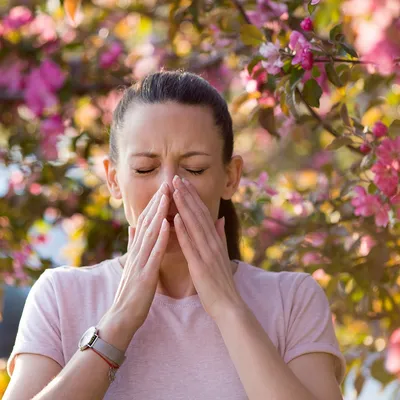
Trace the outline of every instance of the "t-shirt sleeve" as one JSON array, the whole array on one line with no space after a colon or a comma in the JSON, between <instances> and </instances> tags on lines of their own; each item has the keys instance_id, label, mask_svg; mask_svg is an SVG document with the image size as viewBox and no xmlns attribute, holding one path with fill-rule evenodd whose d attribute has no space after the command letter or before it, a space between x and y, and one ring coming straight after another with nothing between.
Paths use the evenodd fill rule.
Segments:
<instances>
[{"instance_id":1,"label":"t-shirt sleeve","mask_svg":"<svg viewBox=\"0 0 400 400\"><path fill-rule=\"evenodd\" d=\"M321 286L308 274L298 274L293 286L290 289L294 296L286 296L291 299L291 304L287 305L285 315L286 325L286 346L284 356L284 361L288 363L295 358L306 353L319 352L329 353L335 356L336 364L336 377L338 382L341 383L345 374L346 365L344 357L339 348L339 344L335 335L333 324L332 317L328 300Z\"/></svg>"},{"instance_id":2,"label":"t-shirt sleeve","mask_svg":"<svg viewBox=\"0 0 400 400\"><path fill-rule=\"evenodd\" d=\"M64 365L64 358L62 348L60 329L60 320L58 311L57 302L52 279L53 270L49 269L44 271L39 278L33 285L27 297L19 324L16 340L11 354L7 362L7 371L10 377L13 373L15 361L15 356L20 353L31 353L43 355L51 358L63 367Z\"/></svg>"}]
</instances>

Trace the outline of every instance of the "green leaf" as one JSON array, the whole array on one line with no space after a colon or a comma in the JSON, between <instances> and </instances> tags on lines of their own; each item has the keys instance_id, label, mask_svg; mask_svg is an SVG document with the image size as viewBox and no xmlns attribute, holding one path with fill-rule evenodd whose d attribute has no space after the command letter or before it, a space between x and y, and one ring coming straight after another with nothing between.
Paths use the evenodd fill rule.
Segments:
<instances>
[{"instance_id":1,"label":"green leaf","mask_svg":"<svg viewBox=\"0 0 400 400\"><path fill-rule=\"evenodd\" d=\"M393 121L389 127L389 135L392 137L400 136L400 120L397 119Z\"/></svg>"},{"instance_id":2,"label":"green leaf","mask_svg":"<svg viewBox=\"0 0 400 400\"><path fill-rule=\"evenodd\" d=\"M317 5L311 5L311 1L308 5L308 11L310 15L312 14L317 7Z\"/></svg>"},{"instance_id":3,"label":"green leaf","mask_svg":"<svg viewBox=\"0 0 400 400\"><path fill-rule=\"evenodd\" d=\"M373 363L370 369L370 370L372 377L380 382L385 386L389 383L393 381L395 377L387 372L384 365L384 358L380 358L373 362Z\"/></svg>"},{"instance_id":4,"label":"green leaf","mask_svg":"<svg viewBox=\"0 0 400 400\"><path fill-rule=\"evenodd\" d=\"M321 75L320 71L318 67L319 66L314 65L312 69L312 77L315 78L320 77Z\"/></svg>"},{"instance_id":5,"label":"green leaf","mask_svg":"<svg viewBox=\"0 0 400 400\"><path fill-rule=\"evenodd\" d=\"M346 104L343 103L340 110L340 115L345 125L349 127L352 127L350 118L349 117L348 110Z\"/></svg>"},{"instance_id":6,"label":"green leaf","mask_svg":"<svg viewBox=\"0 0 400 400\"><path fill-rule=\"evenodd\" d=\"M271 106L267 108L261 108L259 111L258 119L261 126L268 131L271 135L275 136L279 136L276 129L276 123L275 119L274 110Z\"/></svg>"},{"instance_id":7,"label":"green leaf","mask_svg":"<svg viewBox=\"0 0 400 400\"><path fill-rule=\"evenodd\" d=\"M333 84L338 87L340 87L344 86L343 83L340 78L336 71L334 66L333 63L327 63L326 65L325 63L325 68L329 81Z\"/></svg>"},{"instance_id":8,"label":"green leaf","mask_svg":"<svg viewBox=\"0 0 400 400\"><path fill-rule=\"evenodd\" d=\"M305 72L303 69L295 69L291 72L290 79L290 83L292 88L293 88L299 83L303 76Z\"/></svg>"},{"instance_id":9,"label":"green leaf","mask_svg":"<svg viewBox=\"0 0 400 400\"><path fill-rule=\"evenodd\" d=\"M286 103L291 113L294 117L296 120L300 117L296 108L295 93L294 88L291 86L290 81L288 81L285 88L286 99Z\"/></svg>"},{"instance_id":10,"label":"green leaf","mask_svg":"<svg viewBox=\"0 0 400 400\"><path fill-rule=\"evenodd\" d=\"M354 381L354 386L356 390L358 396L360 394L363 388L365 382L365 378L360 371L359 371Z\"/></svg>"},{"instance_id":11,"label":"green leaf","mask_svg":"<svg viewBox=\"0 0 400 400\"><path fill-rule=\"evenodd\" d=\"M375 194L377 190L377 186L373 183L370 183L368 186L368 193L371 194Z\"/></svg>"},{"instance_id":12,"label":"green leaf","mask_svg":"<svg viewBox=\"0 0 400 400\"><path fill-rule=\"evenodd\" d=\"M371 152L364 156L360 164L360 168L364 170L364 169L368 169L371 168L374 162L375 158L373 152Z\"/></svg>"},{"instance_id":13,"label":"green leaf","mask_svg":"<svg viewBox=\"0 0 400 400\"><path fill-rule=\"evenodd\" d=\"M262 32L255 26L251 24L245 24L241 26L240 34L242 42L247 45L255 46L259 46L267 41L266 40L266 39Z\"/></svg>"},{"instance_id":14,"label":"green leaf","mask_svg":"<svg viewBox=\"0 0 400 400\"><path fill-rule=\"evenodd\" d=\"M347 146L352 144L354 142L349 137L341 136L336 138L326 147L326 150L336 150L344 146Z\"/></svg>"},{"instance_id":15,"label":"green leaf","mask_svg":"<svg viewBox=\"0 0 400 400\"><path fill-rule=\"evenodd\" d=\"M337 41L338 37L339 38L341 37L338 35L342 35L342 24L340 24L335 26L331 29L329 34L330 40L335 41Z\"/></svg>"},{"instance_id":16,"label":"green leaf","mask_svg":"<svg viewBox=\"0 0 400 400\"><path fill-rule=\"evenodd\" d=\"M303 96L306 101L310 106L315 107L319 107L320 103L320 98L322 94L323 93L321 88L318 84L314 79L309 79L305 84L303 90Z\"/></svg>"},{"instance_id":17,"label":"green leaf","mask_svg":"<svg viewBox=\"0 0 400 400\"><path fill-rule=\"evenodd\" d=\"M253 57L251 61L249 63L247 67L248 72L251 77L254 68L260 61L264 59L265 58L260 55Z\"/></svg>"},{"instance_id":18,"label":"green leaf","mask_svg":"<svg viewBox=\"0 0 400 400\"><path fill-rule=\"evenodd\" d=\"M343 49L344 51L350 55L355 58L357 58L359 57L355 49L350 45L342 42L340 45Z\"/></svg>"}]
</instances>

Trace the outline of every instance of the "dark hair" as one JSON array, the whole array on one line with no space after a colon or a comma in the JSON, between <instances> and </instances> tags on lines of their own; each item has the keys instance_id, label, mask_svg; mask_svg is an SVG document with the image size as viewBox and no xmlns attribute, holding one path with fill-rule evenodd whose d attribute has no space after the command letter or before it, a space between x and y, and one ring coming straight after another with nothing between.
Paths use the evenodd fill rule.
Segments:
<instances>
[{"instance_id":1,"label":"dark hair","mask_svg":"<svg viewBox=\"0 0 400 400\"><path fill-rule=\"evenodd\" d=\"M163 103L171 101L186 105L196 105L209 107L213 113L215 123L222 135L224 143L222 156L224 165L229 163L232 157L234 140L233 135L232 121L226 102L216 89L203 78L196 74L177 70L178 71L162 71L150 74L124 91L124 94L113 113L113 118L110 131L110 159L116 166L118 162L118 156L117 135L123 124L125 114L132 103L145 104ZM239 244L240 238L240 224L233 201L221 199L218 218L225 216L225 231L227 240L229 258L241 260Z\"/></svg>"}]
</instances>

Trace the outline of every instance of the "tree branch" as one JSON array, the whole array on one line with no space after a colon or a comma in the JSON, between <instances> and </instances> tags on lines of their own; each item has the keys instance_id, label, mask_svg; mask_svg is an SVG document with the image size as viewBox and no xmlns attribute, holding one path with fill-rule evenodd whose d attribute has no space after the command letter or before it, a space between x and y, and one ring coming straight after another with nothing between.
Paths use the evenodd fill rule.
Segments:
<instances>
[{"instance_id":1,"label":"tree branch","mask_svg":"<svg viewBox=\"0 0 400 400\"><path fill-rule=\"evenodd\" d=\"M299 89L297 88L296 87L296 92L301 100L301 101L306 107L309 112L319 123L325 129L330 133L337 138L342 136L337 132L336 132L332 126L324 121L320 116L307 102L302 95ZM363 153L357 148L350 145L349 144L348 148L355 153L363 155Z\"/></svg>"}]
</instances>

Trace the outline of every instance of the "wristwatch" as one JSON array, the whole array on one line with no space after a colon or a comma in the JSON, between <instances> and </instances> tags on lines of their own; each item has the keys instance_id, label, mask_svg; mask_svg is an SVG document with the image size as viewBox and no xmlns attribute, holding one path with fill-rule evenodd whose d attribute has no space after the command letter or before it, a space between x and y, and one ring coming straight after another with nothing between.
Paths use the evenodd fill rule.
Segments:
<instances>
[{"instance_id":1,"label":"wristwatch","mask_svg":"<svg viewBox=\"0 0 400 400\"><path fill-rule=\"evenodd\" d=\"M116 348L99 337L99 330L94 326L92 326L83 334L79 342L78 346L81 351L91 348L101 355L105 356L109 360L117 366L118 364L118 369L126 359L126 357L122 351ZM114 379L116 370L117 368L110 368L110 372L109 376L111 381Z\"/></svg>"}]
</instances>

